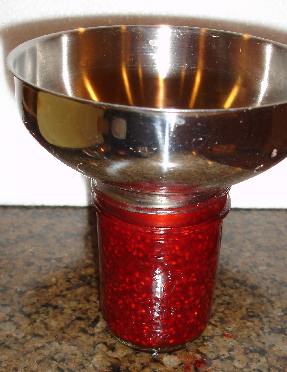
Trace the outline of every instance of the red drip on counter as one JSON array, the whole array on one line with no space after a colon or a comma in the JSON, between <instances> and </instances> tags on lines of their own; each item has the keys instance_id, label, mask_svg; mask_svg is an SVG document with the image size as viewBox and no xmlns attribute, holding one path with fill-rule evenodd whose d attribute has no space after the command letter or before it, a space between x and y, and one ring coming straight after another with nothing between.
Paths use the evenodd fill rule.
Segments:
<instances>
[{"instance_id":1,"label":"red drip on counter","mask_svg":"<svg viewBox=\"0 0 287 372\"><path fill-rule=\"evenodd\" d=\"M171 348L185 343L199 336L206 326L209 319L220 245L222 219L229 211L229 199L227 194L222 194L196 204L167 210L146 209L131 211L129 206L111 199L100 193L96 193L96 203L98 214L101 284L101 306L104 317L113 333L122 340L140 348L155 349Z\"/></svg>"}]
</instances>

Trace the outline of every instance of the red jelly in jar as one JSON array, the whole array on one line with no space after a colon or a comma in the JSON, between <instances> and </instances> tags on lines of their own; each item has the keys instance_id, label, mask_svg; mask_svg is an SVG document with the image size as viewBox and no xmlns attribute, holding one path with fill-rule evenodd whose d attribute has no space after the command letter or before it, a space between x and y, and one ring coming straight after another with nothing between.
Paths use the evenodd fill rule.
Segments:
<instances>
[{"instance_id":1,"label":"red jelly in jar","mask_svg":"<svg viewBox=\"0 0 287 372\"><path fill-rule=\"evenodd\" d=\"M167 350L175 348L199 336L206 326L209 319L220 245L222 220L229 210L229 199L227 191L198 203L170 209L140 209L114 200L96 191L96 203L98 214L98 225L100 260L101 296L101 307L103 315L112 333L122 341L140 349Z\"/></svg>"}]
</instances>

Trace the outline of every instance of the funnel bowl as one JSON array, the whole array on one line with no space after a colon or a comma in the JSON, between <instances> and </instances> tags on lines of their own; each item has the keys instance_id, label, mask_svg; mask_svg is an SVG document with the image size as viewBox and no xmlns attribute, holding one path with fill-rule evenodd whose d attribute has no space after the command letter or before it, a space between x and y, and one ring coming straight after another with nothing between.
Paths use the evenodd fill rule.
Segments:
<instances>
[{"instance_id":1,"label":"funnel bowl","mask_svg":"<svg viewBox=\"0 0 287 372\"><path fill-rule=\"evenodd\" d=\"M111 187L120 187L124 190L143 190L154 193L161 189L171 193L173 189L195 194L206 192L211 193L253 176L271 167L286 156L287 142L286 118L287 114L287 51L286 46L248 35L198 28L163 26L114 26L73 30L46 36L24 43L13 51L9 57L10 68L16 77L16 89L19 107L25 124L34 137L51 153L75 169Z\"/></svg>"}]
</instances>

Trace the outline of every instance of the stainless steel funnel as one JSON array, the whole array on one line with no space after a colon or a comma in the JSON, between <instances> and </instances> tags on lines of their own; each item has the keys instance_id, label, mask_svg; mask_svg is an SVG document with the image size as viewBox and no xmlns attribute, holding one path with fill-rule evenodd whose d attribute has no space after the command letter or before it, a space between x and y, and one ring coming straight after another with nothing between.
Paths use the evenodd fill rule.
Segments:
<instances>
[{"instance_id":1,"label":"stainless steel funnel","mask_svg":"<svg viewBox=\"0 0 287 372\"><path fill-rule=\"evenodd\" d=\"M44 36L24 43L11 52L7 61L15 77L17 101L24 123L34 137L51 153L73 168L95 179L113 194L114 188L120 187L123 198L128 198L133 191L144 191L151 203L167 203L166 198L161 199L159 195L166 195L176 190L191 195L210 194L253 176L273 166L287 155L287 47L283 45L248 35L201 28L162 26L117 26L80 29ZM139 198L136 203L145 203L145 198Z\"/></svg>"}]
</instances>

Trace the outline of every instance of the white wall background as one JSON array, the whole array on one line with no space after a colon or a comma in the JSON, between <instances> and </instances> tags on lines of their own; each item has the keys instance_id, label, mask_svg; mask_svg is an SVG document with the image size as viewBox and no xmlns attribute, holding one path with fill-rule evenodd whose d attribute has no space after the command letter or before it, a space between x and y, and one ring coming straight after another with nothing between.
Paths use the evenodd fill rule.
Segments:
<instances>
[{"instance_id":1,"label":"white wall background","mask_svg":"<svg viewBox=\"0 0 287 372\"><path fill-rule=\"evenodd\" d=\"M213 0L178 0L174 1L164 0L68 0L0 0L0 136L0 164L1 168L0 185L0 204L13 205L86 205L88 201L87 182L81 175L60 163L38 145L22 125L13 98L13 83L5 66L5 59L9 51L18 44L33 37L52 32L84 26L102 24L137 23L175 23L210 27L250 33L287 43L287 0L243 0L239 1ZM287 160L267 172L233 187L232 194L232 207L287 208Z\"/></svg>"}]
</instances>

